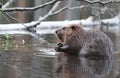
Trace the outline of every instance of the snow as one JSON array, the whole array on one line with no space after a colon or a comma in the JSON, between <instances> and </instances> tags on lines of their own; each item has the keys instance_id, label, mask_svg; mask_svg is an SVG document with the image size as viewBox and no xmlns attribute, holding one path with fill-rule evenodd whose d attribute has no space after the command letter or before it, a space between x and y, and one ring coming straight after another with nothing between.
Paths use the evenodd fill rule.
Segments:
<instances>
[{"instance_id":1,"label":"snow","mask_svg":"<svg viewBox=\"0 0 120 78\"><path fill-rule=\"evenodd\" d=\"M101 20L101 24L102 23L106 25L116 25L120 23L120 18L117 16L114 17L109 19L105 19Z\"/></svg>"},{"instance_id":2,"label":"snow","mask_svg":"<svg viewBox=\"0 0 120 78\"><path fill-rule=\"evenodd\" d=\"M77 24L78 24L82 23L84 27L88 27L88 29L93 26L94 28L95 24L97 26L101 24L108 25L116 25L120 24L120 18L117 16L116 16L112 18L107 19L103 19L102 18L101 23L97 21L93 21L94 17L92 16L91 16L86 19L76 20L72 20L58 21L42 21L41 24L37 26L36 31L37 29L37 33L41 34L46 33L54 33L56 29L64 26L70 24L74 24L72 23ZM34 22L29 23L25 23L23 24L25 25L16 23L12 24L0 24L0 32L1 34L5 34L7 32L11 34L13 33L17 33L18 35L18 33L23 34L24 33L28 34L28 32L26 31L22 31L21 33L21 30L24 30L26 27L25 26L29 27L28 26L32 25L36 22L38 21L34 21Z\"/></svg>"}]
</instances>

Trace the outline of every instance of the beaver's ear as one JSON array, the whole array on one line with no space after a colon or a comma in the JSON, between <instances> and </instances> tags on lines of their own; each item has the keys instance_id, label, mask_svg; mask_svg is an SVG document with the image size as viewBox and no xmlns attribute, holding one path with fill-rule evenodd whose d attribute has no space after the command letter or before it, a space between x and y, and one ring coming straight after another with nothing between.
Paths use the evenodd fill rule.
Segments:
<instances>
[{"instance_id":1,"label":"beaver's ear","mask_svg":"<svg viewBox=\"0 0 120 78\"><path fill-rule=\"evenodd\" d=\"M71 26L72 31L73 30L76 30L76 26L72 25L74 26Z\"/></svg>"}]
</instances>

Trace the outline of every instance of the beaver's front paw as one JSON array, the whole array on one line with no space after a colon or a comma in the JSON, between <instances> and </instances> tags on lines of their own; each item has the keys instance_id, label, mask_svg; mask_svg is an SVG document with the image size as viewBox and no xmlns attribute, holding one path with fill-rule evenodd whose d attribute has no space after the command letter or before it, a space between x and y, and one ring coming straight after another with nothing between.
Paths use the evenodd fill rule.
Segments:
<instances>
[{"instance_id":1,"label":"beaver's front paw","mask_svg":"<svg viewBox=\"0 0 120 78\"><path fill-rule=\"evenodd\" d=\"M60 47L56 47L55 50L55 51L59 52L60 51Z\"/></svg>"},{"instance_id":2,"label":"beaver's front paw","mask_svg":"<svg viewBox=\"0 0 120 78\"><path fill-rule=\"evenodd\" d=\"M57 43L57 47L63 47L63 44L61 43Z\"/></svg>"},{"instance_id":3,"label":"beaver's front paw","mask_svg":"<svg viewBox=\"0 0 120 78\"><path fill-rule=\"evenodd\" d=\"M59 47L55 47L55 51L59 51Z\"/></svg>"}]
</instances>

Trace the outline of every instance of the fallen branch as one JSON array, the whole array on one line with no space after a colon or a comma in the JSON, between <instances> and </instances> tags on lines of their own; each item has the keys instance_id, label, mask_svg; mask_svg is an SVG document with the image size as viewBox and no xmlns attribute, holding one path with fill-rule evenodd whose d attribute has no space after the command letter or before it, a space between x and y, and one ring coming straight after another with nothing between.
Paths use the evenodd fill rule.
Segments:
<instances>
[{"instance_id":1,"label":"fallen branch","mask_svg":"<svg viewBox=\"0 0 120 78\"><path fill-rule=\"evenodd\" d=\"M52 7L52 9L49 10L49 12L42 17L39 17L39 19L37 21L34 21L28 24L23 24L22 22L21 25L26 26L24 28L26 27L27 30L33 32L37 31L35 29L38 25L41 24L42 21L46 19L48 17L60 13L63 11L68 9L68 10L73 10L73 9L80 9L85 7L91 7L92 9L96 9L96 8L92 8L92 6L89 5L82 5L83 6L69 7L69 6L66 6L56 11L55 11L56 9L59 6L60 3L60 1L59 2L55 3L55 5ZM77 22L82 22L82 24L84 24L86 27L88 25L91 26L91 25L94 26L95 25L101 24L97 22L93 22L93 17L89 17L88 19L85 20L81 20ZM109 22L108 22L110 20L108 19L108 21L106 22L106 20L105 21L101 21L102 22L102 24L109 24ZM51 23L49 23L49 24L47 23L46 24L48 24L49 26L52 26L57 24L53 24L53 25L51 25ZM111 25L113 24L114 25L116 23L112 22L112 24L110 24ZM13 19L18 22L16 19L12 18ZM60 23L59 25L65 25ZM57 23L59 23L58 21ZM20 23L20 22L19 22ZM43 24L43 23L42 23ZM45 25L46 26L46 25ZM21 26L20 26L21 27Z\"/></svg>"},{"instance_id":2,"label":"fallen branch","mask_svg":"<svg viewBox=\"0 0 120 78\"><path fill-rule=\"evenodd\" d=\"M1 10L0 8L0 11L6 12L19 11L34 11L44 7L48 5L56 3L58 0L53 0L51 1L38 6L30 8L23 7L19 7L9 8L3 8L6 7L13 1L11 0L9 0L6 4L6 6L5 4ZM120 0L112 1L114 0L102 1L99 0L98 2L98 0L94 1L96 0L93 1L89 0L85 0L83 1L91 4L95 3L99 3L104 5L112 2L119 3L120 1Z\"/></svg>"},{"instance_id":3,"label":"fallen branch","mask_svg":"<svg viewBox=\"0 0 120 78\"><path fill-rule=\"evenodd\" d=\"M42 17L39 17L38 21L37 21L34 23L30 23L29 27L28 25L26 29L31 31L32 29L30 28L36 28L38 24L39 25L41 22L41 21L45 20L47 17L51 16L51 15L56 9L59 5L60 3L60 1L59 1L56 3L55 4L52 8L53 9L50 9L48 13Z\"/></svg>"},{"instance_id":4,"label":"fallen branch","mask_svg":"<svg viewBox=\"0 0 120 78\"><path fill-rule=\"evenodd\" d=\"M93 26L93 20L92 22L91 16L86 19L78 20L66 21L68 20L64 21L42 21L40 25L38 25L36 29L43 28L56 27L54 28L59 27L72 23L77 23L77 24L81 22L83 25L85 21L86 23L87 21L86 25L88 25L92 24ZM31 23L32 25L36 24L36 22L32 22L30 23L24 23L24 25L20 24L21 23L17 24L19 23L15 24L0 24L0 28L1 32L3 30L21 30L22 28L22 30L27 28L23 25L29 26L27 27L31 27ZM88 23L88 21L89 21L89 22Z\"/></svg>"},{"instance_id":5,"label":"fallen branch","mask_svg":"<svg viewBox=\"0 0 120 78\"><path fill-rule=\"evenodd\" d=\"M10 8L7 9L5 7L1 9L5 9L2 12L4 12L8 17L11 18L12 20L16 21L26 27L26 30L30 31L30 32L35 32L35 30L33 28L36 28L37 25L39 25L41 22L42 21L51 15L50 14L58 7L58 4L60 3L60 1L57 2L57 0L54 0L32 8L20 8L18 9L18 8L13 8L13 9L10 9ZM9 11L10 13L11 11L29 11L30 10L30 11L36 10L40 8L42 8L48 5L53 4L53 3L58 2L53 7L47 14L42 17L39 17L38 21L36 21L36 23L33 24L29 24L29 26L27 26L24 24L20 22L15 18L9 15L7 12ZM10 1L10 0L9 0ZM9 2L10 3L10 2ZM6 3L7 4L7 3Z\"/></svg>"},{"instance_id":6,"label":"fallen branch","mask_svg":"<svg viewBox=\"0 0 120 78\"><path fill-rule=\"evenodd\" d=\"M49 5L53 4L57 2L57 0L53 0L51 1L38 6L30 8L23 7L19 7L9 8L1 8L0 11L5 12L11 12L15 11L13 12L18 11L34 11Z\"/></svg>"},{"instance_id":7,"label":"fallen branch","mask_svg":"<svg viewBox=\"0 0 120 78\"><path fill-rule=\"evenodd\" d=\"M42 8L48 5L53 4L55 5L49 10L49 12L42 17L40 16L38 20L36 21L34 21L28 24L24 24L18 21L7 14L10 18L18 22L22 25L24 26L19 26L30 31L34 31L33 28L39 28L36 26L41 26L39 25L44 23L42 21L49 17L50 16L60 13L63 11L69 9L67 10L80 9L85 7L89 7L96 10L99 10L99 8L95 7L90 6L92 5L84 5L73 7L66 6L58 10L56 10L59 5L61 1L53 0L51 1L38 6L30 8L24 8L26 7L22 8L4 8L0 9L0 11L2 11L6 13L8 12L17 11L34 11L40 8ZM100 24L97 22L93 22L92 18L93 20L92 16L91 18L84 20L86 21L82 20L78 20L76 21L78 22L82 22L85 26L88 25L96 25ZM102 4L106 4L112 2L110 1L95 1L83 0L90 3L99 3L100 2ZM106 20L100 22L104 23L102 24L106 24ZM57 24L52 25L47 23L45 23L49 25L50 26L48 27L53 26ZM58 25L63 25L62 22ZM102 11L101 8L99 12ZM108 18L107 22L107 24L109 20ZM73 21L67 21L69 22L73 22ZM105 9L107 8L103 9L103 10L107 10ZM66 21L65 24L67 24ZM12 0L8 0L10 1ZM117 2L116 0L115 2ZM75 22L76 22L75 20L74 23Z\"/></svg>"},{"instance_id":8,"label":"fallen branch","mask_svg":"<svg viewBox=\"0 0 120 78\"><path fill-rule=\"evenodd\" d=\"M59 5L61 1L58 1L48 13L42 17L39 17L38 21L35 21L37 22L33 24L32 22L30 25L31 26L26 29L32 28L36 28L35 27L40 24L40 22L44 20L48 17L59 13L63 11L68 9L71 10L76 9L80 9L84 7L87 7L87 5L80 6L74 7L70 7L66 6L57 11L55 11L56 9Z\"/></svg>"}]
</instances>

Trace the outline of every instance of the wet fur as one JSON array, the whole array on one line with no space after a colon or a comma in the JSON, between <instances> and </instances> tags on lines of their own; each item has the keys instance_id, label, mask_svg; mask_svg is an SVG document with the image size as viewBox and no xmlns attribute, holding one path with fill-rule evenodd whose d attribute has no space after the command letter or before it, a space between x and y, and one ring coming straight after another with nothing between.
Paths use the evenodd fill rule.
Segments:
<instances>
[{"instance_id":1,"label":"wet fur","mask_svg":"<svg viewBox=\"0 0 120 78\"><path fill-rule=\"evenodd\" d=\"M58 46L54 49L59 52L63 52L68 53L74 55L83 55L88 56L86 55L99 56L112 56L113 52L113 44L109 37L105 34L102 32L98 30L85 30L80 26L75 24L71 24L71 25L66 26L68 27L64 27L61 29L57 30L56 36L57 34L58 39L60 39L61 43L58 43L62 45L61 46L57 45Z\"/></svg>"}]
</instances>

